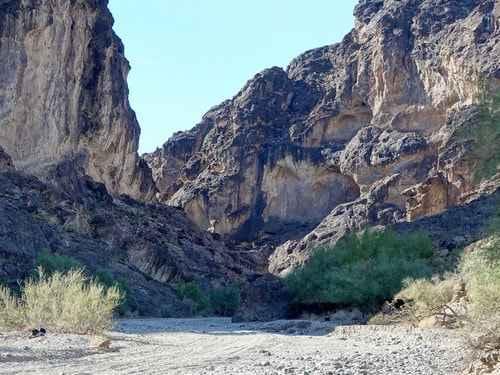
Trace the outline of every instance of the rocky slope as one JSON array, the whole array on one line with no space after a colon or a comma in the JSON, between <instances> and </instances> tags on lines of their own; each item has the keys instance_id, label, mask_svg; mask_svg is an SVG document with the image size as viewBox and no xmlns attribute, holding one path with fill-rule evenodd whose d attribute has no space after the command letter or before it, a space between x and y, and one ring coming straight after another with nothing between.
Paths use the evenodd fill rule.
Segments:
<instances>
[{"instance_id":1,"label":"rocky slope","mask_svg":"<svg viewBox=\"0 0 500 375\"><path fill-rule=\"evenodd\" d=\"M159 205L143 204L126 197L112 198L103 185L88 178L81 178L75 170L76 166L71 164L58 165L57 169L52 170L52 179L63 179L64 190L42 182L37 178L14 171L10 158L0 149L0 261L0 280L14 287L33 272L37 256L43 252L66 255L78 260L92 273L105 270L118 280L126 280L135 303L131 309L143 315L187 316L190 312L188 306L178 299L172 288L172 284L193 279L206 287L247 280L259 267L254 257L247 253L232 250L211 235L196 228L180 209Z\"/></svg>"},{"instance_id":2,"label":"rocky slope","mask_svg":"<svg viewBox=\"0 0 500 375\"><path fill-rule=\"evenodd\" d=\"M155 204L157 191L149 168L137 154L140 128L128 101L127 75L129 68L121 41L112 31L113 19L105 0L0 0L0 147L0 280L14 287L33 272L37 256L43 252L67 255L80 261L89 272L106 271L118 280L126 280L135 304L132 309L143 315L189 315L189 305L180 300L172 288L174 283L195 280L204 288L256 279L264 269L262 257L235 244L230 246L194 225L180 209Z\"/></svg>"},{"instance_id":3,"label":"rocky slope","mask_svg":"<svg viewBox=\"0 0 500 375\"><path fill-rule=\"evenodd\" d=\"M355 9L356 26L341 43L309 51L295 59L286 69L272 68L258 74L233 98L210 110L192 131L175 134L161 149L145 157L164 202L184 208L189 217L202 228L239 239L252 239L286 233L292 240L277 249L270 262L271 271L281 273L307 258L309 251L319 243L335 241L347 231L368 224L389 224L437 214L453 206L465 203L478 188L472 178L472 163L467 157L468 144L457 140L456 130L475 121L474 104L483 81L493 90L500 85L500 0L439 1L417 0L362 0ZM321 222L320 226L301 240L298 236ZM493 191L499 183L493 182L486 190Z\"/></svg>"},{"instance_id":4,"label":"rocky slope","mask_svg":"<svg viewBox=\"0 0 500 375\"><path fill-rule=\"evenodd\" d=\"M477 238L491 215L492 197L483 197L498 190L500 178L477 184L472 177L475 162L468 157L469 143L458 140L457 131L474 123L477 117L475 102L483 82L492 90L500 88L500 0L361 0L355 10L356 26L341 43L312 50L296 58L285 70L274 67L255 75L235 97L211 109L193 130L175 134L163 147L141 159L137 154L139 127L127 99L126 75L129 69L121 43L112 30L113 20L105 0L0 0L0 257L0 277L12 283L32 272L35 257L43 250L74 256L92 270L106 269L131 281L132 291L144 314L162 314L165 305L172 306L178 316L186 308L167 285L182 280L198 280L202 285L244 281L243 296L250 301L238 315L243 320L284 316L287 303L280 281L270 275L260 277L266 266L272 273L283 274L306 260L315 246L336 241L347 232L368 225L392 225L400 231L429 227L440 247L460 246ZM470 218L478 224L459 227L460 218Z\"/></svg>"},{"instance_id":5,"label":"rocky slope","mask_svg":"<svg viewBox=\"0 0 500 375\"><path fill-rule=\"evenodd\" d=\"M140 130L134 113L129 106L126 79L129 69L122 43L112 30L113 19L107 7L107 0L0 0L0 109L0 143L11 156L18 169L44 177L50 166L69 159L75 160L96 181L104 183L111 193L124 193L136 198L151 199L155 193L149 170L137 155Z\"/></svg>"}]
</instances>

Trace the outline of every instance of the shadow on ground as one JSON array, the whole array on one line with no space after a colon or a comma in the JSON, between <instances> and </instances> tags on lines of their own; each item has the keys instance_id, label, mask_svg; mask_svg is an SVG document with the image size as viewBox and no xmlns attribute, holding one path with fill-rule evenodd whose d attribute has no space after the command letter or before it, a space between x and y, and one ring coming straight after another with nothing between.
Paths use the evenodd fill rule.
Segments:
<instances>
[{"instance_id":1,"label":"shadow on ground","mask_svg":"<svg viewBox=\"0 0 500 375\"><path fill-rule=\"evenodd\" d=\"M326 335L334 331L336 327L343 325L345 326L347 322L333 321L297 320L281 320L264 323L257 322L243 323L232 323L230 318L197 318L192 319L125 319L117 321L113 330L115 332L127 334L149 334L172 333L188 333L204 335L253 335L265 333L292 336L319 336Z\"/></svg>"}]
</instances>

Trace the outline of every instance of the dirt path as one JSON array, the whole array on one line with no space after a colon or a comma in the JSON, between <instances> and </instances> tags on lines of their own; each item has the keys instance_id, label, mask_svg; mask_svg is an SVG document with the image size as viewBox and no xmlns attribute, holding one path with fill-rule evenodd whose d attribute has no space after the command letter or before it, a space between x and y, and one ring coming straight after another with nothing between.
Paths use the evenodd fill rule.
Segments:
<instances>
[{"instance_id":1,"label":"dirt path","mask_svg":"<svg viewBox=\"0 0 500 375\"><path fill-rule=\"evenodd\" d=\"M74 335L49 335L43 338L29 339L22 333L0 336L0 374L201 374L419 374L459 374L463 366L464 352L458 335L452 332L439 330L419 330L402 327L383 327L365 326L335 327L320 323L297 321L287 321L264 324L232 324L226 319L153 319L149 320L120 320L114 331L109 334L112 338L112 351L102 352L89 348L88 338Z\"/></svg>"}]
</instances>

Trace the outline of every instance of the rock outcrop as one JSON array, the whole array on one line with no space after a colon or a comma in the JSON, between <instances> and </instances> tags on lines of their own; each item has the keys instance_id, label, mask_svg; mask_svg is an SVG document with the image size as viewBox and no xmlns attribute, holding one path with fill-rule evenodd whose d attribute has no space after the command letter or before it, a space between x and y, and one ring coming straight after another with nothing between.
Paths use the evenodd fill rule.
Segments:
<instances>
[{"instance_id":1,"label":"rock outcrop","mask_svg":"<svg viewBox=\"0 0 500 375\"><path fill-rule=\"evenodd\" d=\"M269 271L274 274L283 275L296 266L306 261L312 249L322 245L334 243L349 232L362 229L368 226L385 225L390 225L400 221L404 217L403 209L397 204L391 202L390 196L396 196L402 175L396 174L376 182L368 192L355 201L340 205L327 215L317 227L303 238L299 240L289 240L275 250L269 259Z\"/></svg>"},{"instance_id":2,"label":"rock outcrop","mask_svg":"<svg viewBox=\"0 0 500 375\"><path fill-rule=\"evenodd\" d=\"M37 257L43 252L69 256L81 262L89 272L106 271L119 280L125 280L130 289L130 295L135 302L133 309L142 315L185 316L189 313L189 307L179 300L172 287L176 282L193 281L206 286L245 281L259 268L254 255L231 249L208 233L198 230L181 210L167 206L140 203L125 196L118 199L109 195L103 184L95 182L91 179L68 177L63 190L42 182L37 178L10 170L0 170L0 185L2 189L0 196L0 280L15 287L19 281L32 274ZM71 168L55 171L67 175L71 169Z\"/></svg>"},{"instance_id":3,"label":"rock outcrop","mask_svg":"<svg viewBox=\"0 0 500 375\"><path fill-rule=\"evenodd\" d=\"M11 156L17 169L42 176L47 167L69 159L79 160L86 174L96 181L104 183L109 191L115 194L126 194L139 199L152 199L156 193L149 170L137 154L140 130L134 112L130 109L126 79L129 69L121 41L112 31L113 19L107 7L107 0L0 0L0 109L0 144Z\"/></svg>"},{"instance_id":4,"label":"rock outcrop","mask_svg":"<svg viewBox=\"0 0 500 375\"><path fill-rule=\"evenodd\" d=\"M355 28L341 43L309 51L296 58L285 70L273 68L258 74L233 98L210 110L193 130L175 135L160 149L146 157L164 202L181 207L200 227L238 239L253 239L265 234L275 234L320 224L306 238L285 243L271 259L271 270L284 270L307 258L307 253L319 242L334 242L346 232L367 225L388 224L437 214L464 201L479 188L472 178L471 164L467 160L468 144L457 137L457 130L476 120L474 106L483 81L493 88L500 86L500 4L499 0L439 1L417 0L362 0L355 9Z\"/></svg>"},{"instance_id":5,"label":"rock outcrop","mask_svg":"<svg viewBox=\"0 0 500 375\"><path fill-rule=\"evenodd\" d=\"M135 304L132 308L142 315L179 316L189 314L190 306L179 299L172 285L179 282L195 281L204 289L237 282L244 284L249 277L256 277L266 269L262 256L238 246L229 246L216 236L199 229L180 209L155 204L157 191L148 166L137 154L140 130L135 114L129 106L126 80L129 68L121 41L112 31L113 19L107 7L108 0L0 0L0 148L0 280L14 287L33 272L37 257L43 252L69 256L81 262L89 273L104 272L119 280L126 280Z\"/></svg>"},{"instance_id":6,"label":"rock outcrop","mask_svg":"<svg viewBox=\"0 0 500 375\"><path fill-rule=\"evenodd\" d=\"M361 0L355 10L355 28L340 43L308 51L291 62L285 70L274 67L255 75L235 97L211 109L194 129L176 134L155 152L140 158L137 154L139 127L129 104L126 78L129 68L120 39L112 31L113 20L105 0L0 0L0 214L0 278L12 283L32 272L35 258L42 250L74 256L94 272L103 268L129 280L142 314L180 315L184 307L168 284L194 279L203 286L252 281L243 287L243 307L237 319L258 320L285 316L289 297L280 279L262 273L267 269L279 276L307 260L315 246L333 243L348 232L368 226L392 226L401 232L432 224L440 247L469 241L463 234L447 239L459 217L492 207L484 204L500 185L499 177L478 184L472 177L474 163L469 160L470 144L457 134L477 120L476 100L483 83L492 89L500 88L500 0ZM472 238L484 228L484 219L479 228L467 223ZM161 311L166 303L175 311ZM271 254L268 265L262 260Z\"/></svg>"},{"instance_id":7,"label":"rock outcrop","mask_svg":"<svg viewBox=\"0 0 500 375\"><path fill-rule=\"evenodd\" d=\"M328 162L329 156L339 149L339 145L331 144L326 147L307 147L301 142L293 142L292 138L296 136L292 124L300 125L305 120L304 116L311 111L319 95L314 88L304 82L291 80L284 71L278 68L272 68L261 73L248 83L236 97L213 109L205 115L202 123L190 132L177 134L155 153L147 156L146 160L153 170L157 185L167 203L182 207L200 227L239 239L252 239L260 229L276 232L302 225L314 226L337 205L359 197L359 188L352 178L342 173L339 167Z\"/></svg>"},{"instance_id":8,"label":"rock outcrop","mask_svg":"<svg viewBox=\"0 0 500 375\"><path fill-rule=\"evenodd\" d=\"M11 157L5 152L1 146L0 147L0 172L9 171L14 169L13 163Z\"/></svg>"}]
</instances>

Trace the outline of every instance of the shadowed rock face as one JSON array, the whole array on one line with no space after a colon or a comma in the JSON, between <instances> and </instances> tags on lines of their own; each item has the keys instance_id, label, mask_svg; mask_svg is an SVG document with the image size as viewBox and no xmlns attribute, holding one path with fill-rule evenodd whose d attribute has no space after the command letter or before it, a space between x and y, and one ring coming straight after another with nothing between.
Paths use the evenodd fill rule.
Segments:
<instances>
[{"instance_id":1,"label":"shadowed rock face","mask_svg":"<svg viewBox=\"0 0 500 375\"><path fill-rule=\"evenodd\" d=\"M1 146L0 147L0 171L2 172L12 170L14 169L11 157L5 152Z\"/></svg>"},{"instance_id":2,"label":"shadowed rock face","mask_svg":"<svg viewBox=\"0 0 500 375\"><path fill-rule=\"evenodd\" d=\"M334 243L346 233L370 225L390 225L401 222L437 214L496 190L500 182L494 179L479 186L474 183L467 151L470 145L458 140L457 130L476 121L474 106L480 81L486 79L492 87L500 87L500 0L362 0L355 10L356 26L340 43L309 51L293 60L286 70L272 67L254 76L235 97L211 109L194 129L176 134L159 149L141 159L137 155L139 127L127 99L126 77L129 69L121 43L112 30L113 21L105 0L0 0L0 147L0 239L0 276L12 281L31 272L36 255L43 249L74 256L92 268L102 267L132 280L136 297L145 305L144 313L158 313L163 301L178 303L168 283L184 280L219 283L256 279L246 291L248 301L274 301L280 282L255 276L253 272L264 271L262 259L271 253L268 270L281 275L306 260L315 246ZM119 194L151 202L156 200L184 209L138 203ZM229 236L241 243L225 242L203 230ZM13 170L13 163L19 171L42 176L50 185ZM253 310L251 319L269 315L267 311ZM433 224L432 218L416 222ZM269 313L283 314L282 308Z\"/></svg>"},{"instance_id":3,"label":"shadowed rock face","mask_svg":"<svg viewBox=\"0 0 500 375\"><path fill-rule=\"evenodd\" d=\"M259 230L280 225L315 224L338 204L354 199L359 196L359 188L352 178L343 174L338 166L329 162L329 156L340 149L340 144L333 143L323 147L307 147L301 142L292 142L297 129L289 125L302 123L304 114L311 110L318 95L315 89L302 82L293 82L280 68L272 68L259 74L231 101L226 102L207 113L202 123L189 132L177 134L155 153L144 157L152 169L158 187L167 203L183 207L191 218L203 228L242 239L253 238Z\"/></svg>"},{"instance_id":4,"label":"shadowed rock face","mask_svg":"<svg viewBox=\"0 0 500 375\"><path fill-rule=\"evenodd\" d=\"M272 68L258 74L233 98L210 110L193 130L175 135L160 149L146 157L164 202L182 207L193 220L203 228L238 238L253 238L273 225L294 222L313 224L322 221L321 226L345 228L334 233L327 231L332 243L346 232L367 224L388 223L435 214L460 203L476 189L467 160L467 145L456 140L456 130L474 121L474 106L481 80L487 79L494 88L500 80L500 0L437 1L417 0L364 0L355 9L355 28L341 43L309 51L293 60L286 70ZM319 235L316 229L302 241L289 243L271 258L271 269L282 270L296 251L306 254L318 242L306 240ZM430 186L438 182L440 187L418 188L419 184ZM425 202L437 202L431 209Z\"/></svg>"},{"instance_id":5,"label":"shadowed rock face","mask_svg":"<svg viewBox=\"0 0 500 375\"><path fill-rule=\"evenodd\" d=\"M155 191L148 168L138 157L137 152L140 130L134 113L129 106L126 79L129 69L122 43L112 30L113 19L107 7L107 0L0 0L0 109L0 143L11 156L18 169L43 176L46 167L68 159L78 158L87 175L104 184L113 194L122 193L141 199L153 199Z\"/></svg>"},{"instance_id":6,"label":"shadowed rock face","mask_svg":"<svg viewBox=\"0 0 500 375\"><path fill-rule=\"evenodd\" d=\"M359 195L359 188L350 177L342 174L337 166L327 164L327 155L339 149L336 145L331 145L325 150L319 147L306 147L301 143L295 143L290 140L294 135L290 123L300 123L304 114L311 110L318 96L315 89L302 82L293 82L284 71L278 68L273 68L260 73L244 87L234 99L212 109L198 126L189 132L177 134L155 153L144 157L153 170L155 180L165 202L183 207L190 217L201 227L218 233L231 235L240 239L250 239L262 228L301 223L315 224L336 205L355 198Z\"/></svg>"},{"instance_id":7,"label":"shadowed rock face","mask_svg":"<svg viewBox=\"0 0 500 375\"><path fill-rule=\"evenodd\" d=\"M33 272L37 256L44 251L76 258L91 272L105 270L118 279L126 281L136 305L134 309L141 315L158 316L185 316L190 314L189 306L179 299L171 286L175 283L193 279L202 286L215 285L239 281L243 282L259 268L257 258L251 254L229 249L225 244L208 233L199 230L181 210L172 207L140 203L125 196L114 198L107 192L103 184L78 175L78 166L69 162L59 164L50 171L50 180L61 182L59 186L44 183L34 177L17 172L11 167L3 169L3 157L0 150L0 185L2 189L0 196L0 279L13 287Z\"/></svg>"}]
</instances>

